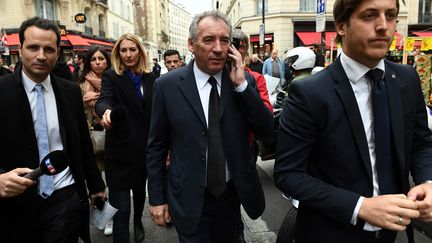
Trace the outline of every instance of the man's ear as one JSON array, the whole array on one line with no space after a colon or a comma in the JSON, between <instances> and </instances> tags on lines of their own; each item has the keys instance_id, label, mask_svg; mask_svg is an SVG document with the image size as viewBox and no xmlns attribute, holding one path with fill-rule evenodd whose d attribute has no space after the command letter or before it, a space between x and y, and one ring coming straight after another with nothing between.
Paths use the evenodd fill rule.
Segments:
<instances>
[{"instance_id":1,"label":"man's ear","mask_svg":"<svg viewBox=\"0 0 432 243\"><path fill-rule=\"evenodd\" d=\"M188 48L191 53L195 53L194 52L193 42L191 38L188 38Z\"/></svg>"},{"instance_id":2,"label":"man's ear","mask_svg":"<svg viewBox=\"0 0 432 243\"><path fill-rule=\"evenodd\" d=\"M338 35L342 36L340 37L345 37L345 25L346 27L345 23L340 23L336 24L336 27Z\"/></svg>"},{"instance_id":3,"label":"man's ear","mask_svg":"<svg viewBox=\"0 0 432 243\"><path fill-rule=\"evenodd\" d=\"M18 45L19 56L21 60L22 55L21 51L22 53L22 47L20 43Z\"/></svg>"}]
</instances>

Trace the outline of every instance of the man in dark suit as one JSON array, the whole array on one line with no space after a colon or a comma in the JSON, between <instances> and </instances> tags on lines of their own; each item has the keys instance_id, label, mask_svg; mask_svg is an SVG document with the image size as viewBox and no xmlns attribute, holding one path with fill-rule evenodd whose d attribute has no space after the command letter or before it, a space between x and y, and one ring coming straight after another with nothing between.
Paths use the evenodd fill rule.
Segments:
<instances>
[{"instance_id":1,"label":"man in dark suit","mask_svg":"<svg viewBox=\"0 0 432 243\"><path fill-rule=\"evenodd\" d=\"M20 28L20 54L22 65L17 72L0 78L0 108L6 119L0 119L0 168L7 174L0 176L0 185L7 185L17 189L0 192L0 211L3 219L0 224L0 242L78 242L78 234L85 242L89 242L89 201L88 190L93 204L94 199L99 196L105 199L105 186L96 164L83 108L81 93L79 87L69 81L50 75L56 62L59 50L60 34L57 26L49 20L34 17L23 22ZM24 168L37 168L42 158L49 152L55 150L65 150L71 163L63 172L53 176L40 177L36 186L27 179L17 178L30 171Z\"/></svg>"},{"instance_id":2,"label":"man in dark suit","mask_svg":"<svg viewBox=\"0 0 432 243\"><path fill-rule=\"evenodd\" d=\"M420 88L419 77L411 67L399 65L384 60L395 31L399 6L398 0L337 0L334 4L334 17L339 40L342 44L343 52L336 62L317 74L291 84L286 104L281 115L274 176L276 185L285 193L300 201L297 217L296 232L296 242L394 242L398 231L404 231L414 217L429 222L432 218L432 186L429 182L432 178L432 147L431 134L427 126L425 107ZM409 180L410 171L417 186L410 189Z\"/></svg>"},{"instance_id":3,"label":"man in dark suit","mask_svg":"<svg viewBox=\"0 0 432 243\"><path fill-rule=\"evenodd\" d=\"M188 66L171 71L156 81L155 86L147 158L149 199L151 214L154 222L162 226L172 220L181 242L234 242L236 227L240 219L240 204L242 204L249 216L254 219L261 215L265 207L264 193L257 174L255 162L251 161L251 154L247 138L249 129L259 135L269 135L273 128L272 115L262 102L253 82L246 81L245 75L250 76L243 70L241 54L230 44L231 34L231 24L219 11L209 11L195 16L190 27L189 48L196 58ZM165 159L169 149L171 164L167 172L165 168ZM227 58L231 59L229 70L226 66Z\"/></svg>"}]
</instances>

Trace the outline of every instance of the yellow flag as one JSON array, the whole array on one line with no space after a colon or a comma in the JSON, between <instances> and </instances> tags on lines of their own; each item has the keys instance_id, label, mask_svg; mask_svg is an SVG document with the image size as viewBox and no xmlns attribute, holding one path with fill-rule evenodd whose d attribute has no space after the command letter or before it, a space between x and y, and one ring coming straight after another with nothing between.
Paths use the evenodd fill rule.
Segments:
<instances>
[{"instance_id":1,"label":"yellow flag","mask_svg":"<svg viewBox=\"0 0 432 243\"><path fill-rule=\"evenodd\" d=\"M431 49L432 49L432 38L430 37L424 37L423 39L422 37L421 47L421 51L427 51Z\"/></svg>"},{"instance_id":2,"label":"yellow flag","mask_svg":"<svg viewBox=\"0 0 432 243\"><path fill-rule=\"evenodd\" d=\"M409 37L406 37L404 41L404 51L413 51L414 49L414 39Z\"/></svg>"},{"instance_id":3,"label":"yellow flag","mask_svg":"<svg viewBox=\"0 0 432 243\"><path fill-rule=\"evenodd\" d=\"M392 51L396 49L396 36L394 36L393 40L390 46L389 50Z\"/></svg>"}]
</instances>

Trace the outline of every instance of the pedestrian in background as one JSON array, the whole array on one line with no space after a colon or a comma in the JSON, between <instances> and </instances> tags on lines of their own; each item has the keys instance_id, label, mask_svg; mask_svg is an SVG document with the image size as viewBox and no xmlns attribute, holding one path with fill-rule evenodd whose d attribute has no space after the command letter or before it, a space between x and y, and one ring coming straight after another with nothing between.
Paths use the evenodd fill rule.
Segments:
<instances>
[{"instance_id":1,"label":"pedestrian in background","mask_svg":"<svg viewBox=\"0 0 432 243\"><path fill-rule=\"evenodd\" d=\"M84 106L88 125L93 144L94 151L100 171L104 171L104 155L105 133L103 126L100 124L100 120L95 111L95 104L100 94L102 76L103 72L111 68L111 63L109 54L101 47L97 46L92 46L88 51L84 59L84 64L82 74L79 80L79 83L83 97ZM112 219L106 226L104 230L105 235L112 235Z\"/></svg>"},{"instance_id":2,"label":"pedestrian in background","mask_svg":"<svg viewBox=\"0 0 432 243\"><path fill-rule=\"evenodd\" d=\"M101 124L106 130L105 157L105 167L106 179L109 190L110 203L119 210L113 218L113 243L119 243L130 242L129 235L129 221L131 210L131 198L130 193L132 189L134 212L133 218L135 242L144 242L145 235L142 220L142 216L146 194L146 181L147 177L146 162L146 150L152 103L153 87L155 76L149 69L147 65L148 61L144 48L139 38L133 34L127 33L120 37L113 48L111 60L113 69L103 73L101 92L96 104L96 111L101 120ZM114 109L121 110L115 116Z\"/></svg>"},{"instance_id":3,"label":"pedestrian in background","mask_svg":"<svg viewBox=\"0 0 432 243\"><path fill-rule=\"evenodd\" d=\"M258 54L254 53L256 54L252 54L250 61L248 66L251 70L256 72L262 74L263 62L259 59Z\"/></svg>"},{"instance_id":4,"label":"pedestrian in background","mask_svg":"<svg viewBox=\"0 0 432 243\"><path fill-rule=\"evenodd\" d=\"M259 135L271 134L273 127L272 115L261 100L252 76L244 71L241 54L231 44L231 25L228 19L218 11L209 11L195 16L189 29L188 47L195 57L186 67L164 74L155 84L155 89L148 149L147 165L149 176L149 193L150 211L154 222L163 227L172 220L181 242L220 242L229 243L235 241L237 225L240 219L240 203L244 206L245 210L251 218L255 219L261 215L265 206L263 190L257 173L255 163L251 163L251 153L248 141L249 130ZM167 172L165 168L165 160L170 150L171 164ZM231 61L228 67L226 62L229 57Z\"/></svg>"},{"instance_id":5,"label":"pedestrian in background","mask_svg":"<svg viewBox=\"0 0 432 243\"><path fill-rule=\"evenodd\" d=\"M273 49L271 53L271 57L265 60L263 65L262 74L264 75L268 75L272 77L280 79L280 82L284 83L285 75L285 66L283 62L278 58L278 51L277 49Z\"/></svg>"},{"instance_id":6,"label":"pedestrian in background","mask_svg":"<svg viewBox=\"0 0 432 243\"><path fill-rule=\"evenodd\" d=\"M3 220L0 221L1 242L34 242L39 243L78 242L79 235L84 242L90 242L89 229L89 196L93 207L96 196L106 199L105 186L95 161L92 146L84 113L82 98L79 87L71 82L53 75L52 71L57 60L60 42L60 35L58 26L50 20L34 17L23 22L19 28L21 65L15 73L0 77L0 108L8 119L0 119L0 173L5 172L7 176L0 175L0 210ZM63 150L69 157L69 166L57 175L40 177L37 186L32 186L31 180L19 177L30 171L26 169L14 169L18 167L38 168L41 161L48 153L55 150ZM9 186L21 190L9 190Z\"/></svg>"},{"instance_id":7,"label":"pedestrian in background","mask_svg":"<svg viewBox=\"0 0 432 243\"><path fill-rule=\"evenodd\" d=\"M425 104L420 87L419 77L411 67L390 62L385 57L395 34L400 6L398 0L336 0L333 9L338 42L342 44L342 53L335 62L316 74L292 83L281 115L274 175L276 185L284 193L300 201L297 217L295 242L349 242L353 243L374 242L393 243L399 231L404 231L415 217L423 221L432 221L432 144L431 133L427 125ZM409 175L412 175L416 186L410 189ZM409 242L413 240L410 233Z\"/></svg>"},{"instance_id":8,"label":"pedestrian in background","mask_svg":"<svg viewBox=\"0 0 432 243\"><path fill-rule=\"evenodd\" d=\"M171 49L166 51L165 52L163 56L164 60L164 63L168 71L168 72L176 69L180 67L181 67L182 63L179 52L176 50Z\"/></svg>"},{"instance_id":9,"label":"pedestrian in background","mask_svg":"<svg viewBox=\"0 0 432 243\"><path fill-rule=\"evenodd\" d=\"M156 78L160 77L161 71L161 67L158 63L158 59L157 58L153 58L153 63L154 65L152 71L156 77Z\"/></svg>"}]
</instances>

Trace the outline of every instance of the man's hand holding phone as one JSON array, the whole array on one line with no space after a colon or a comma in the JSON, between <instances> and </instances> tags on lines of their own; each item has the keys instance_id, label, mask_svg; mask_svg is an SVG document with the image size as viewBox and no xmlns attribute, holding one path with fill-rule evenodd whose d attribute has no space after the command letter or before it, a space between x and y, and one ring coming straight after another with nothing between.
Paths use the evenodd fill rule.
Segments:
<instances>
[{"instance_id":1,"label":"man's hand holding phone","mask_svg":"<svg viewBox=\"0 0 432 243\"><path fill-rule=\"evenodd\" d=\"M234 38L233 43L229 46L228 55L228 59L231 60L227 62L228 67L230 71L230 78L232 81L234 86L237 87L245 82L246 82L244 72L242 57L239 51L238 50L239 45L240 47L240 42L238 39ZM234 40L238 40L237 42ZM237 47L235 45L236 43Z\"/></svg>"}]
</instances>

